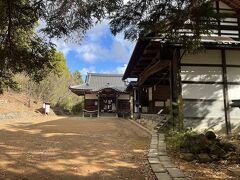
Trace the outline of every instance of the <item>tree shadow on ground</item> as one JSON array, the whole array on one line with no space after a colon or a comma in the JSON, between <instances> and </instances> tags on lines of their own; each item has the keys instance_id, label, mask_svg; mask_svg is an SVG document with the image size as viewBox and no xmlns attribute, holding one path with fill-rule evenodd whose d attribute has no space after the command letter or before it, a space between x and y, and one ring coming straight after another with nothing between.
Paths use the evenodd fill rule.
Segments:
<instances>
[{"instance_id":1,"label":"tree shadow on ground","mask_svg":"<svg viewBox=\"0 0 240 180\"><path fill-rule=\"evenodd\" d=\"M0 179L78 179L127 179L138 180L145 179L142 173L141 164L143 164L144 152L149 144L149 136L138 129L127 121L123 120L88 120L77 118L65 118L67 119L54 120L36 124L26 123L8 124L8 127L0 130Z\"/></svg>"}]
</instances>

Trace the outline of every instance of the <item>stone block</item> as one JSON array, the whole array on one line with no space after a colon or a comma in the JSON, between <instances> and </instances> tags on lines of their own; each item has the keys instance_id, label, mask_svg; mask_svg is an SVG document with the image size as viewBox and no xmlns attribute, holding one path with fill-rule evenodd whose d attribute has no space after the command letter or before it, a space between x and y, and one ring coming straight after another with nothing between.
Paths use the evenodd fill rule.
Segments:
<instances>
[{"instance_id":1,"label":"stone block","mask_svg":"<svg viewBox=\"0 0 240 180\"><path fill-rule=\"evenodd\" d=\"M156 176L158 180L172 180L172 179L169 175L168 173L156 173Z\"/></svg>"},{"instance_id":2,"label":"stone block","mask_svg":"<svg viewBox=\"0 0 240 180\"><path fill-rule=\"evenodd\" d=\"M228 170L231 175L240 179L240 168L229 168Z\"/></svg>"},{"instance_id":3,"label":"stone block","mask_svg":"<svg viewBox=\"0 0 240 180\"><path fill-rule=\"evenodd\" d=\"M150 147L150 149L157 149L157 144L151 144Z\"/></svg>"},{"instance_id":4,"label":"stone block","mask_svg":"<svg viewBox=\"0 0 240 180\"><path fill-rule=\"evenodd\" d=\"M161 173L166 172L166 169L164 168L163 167L161 164L151 164L151 167L154 173Z\"/></svg>"},{"instance_id":5,"label":"stone block","mask_svg":"<svg viewBox=\"0 0 240 180\"><path fill-rule=\"evenodd\" d=\"M194 154L190 153L182 153L181 155L180 153L180 158L184 160L189 161L189 162L194 160L195 158Z\"/></svg>"},{"instance_id":6,"label":"stone block","mask_svg":"<svg viewBox=\"0 0 240 180\"><path fill-rule=\"evenodd\" d=\"M199 161L201 163L205 163L210 162L213 160L211 158L208 154L202 153L198 155Z\"/></svg>"},{"instance_id":7,"label":"stone block","mask_svg":"<svg viewBox=\"0 0 240 180\"><path fill-rule=\"evenodd\" d=\"M148 158L149 163L152 164L159 164L160 162L158 158Z\"/></svg>"},{"instance_id":8,"label":"stone block","mask_svg":"<svg viewBox=\"0 0 240 180\"><path fill-rule=\"evenodd\" d=\"M167 156L159 156L159 158L160 162L167 161L171 161L169 157Z\"/></svg>"},{"instance_id":9,"label":"stone block","mask_svg":"<svg viewBox=\"0 0 240 180\"><path fill-rule=\"evenodd\" d=\"M164 161L160 163L162 164L164 168L176 168L176 165L174 164L170 161Z\"/></svg>"},{"instance_id":10,"label":"stone block","mask_svg":"<svg viewBox=\"0 0 240 180\"><path fill-rule=\"evenodd\" d=\"M181 170L177 168L167 168L168 173L169 171L170 176L172 176L174 178L185 178L185 176Z\"/></svg>"}]
</instances>

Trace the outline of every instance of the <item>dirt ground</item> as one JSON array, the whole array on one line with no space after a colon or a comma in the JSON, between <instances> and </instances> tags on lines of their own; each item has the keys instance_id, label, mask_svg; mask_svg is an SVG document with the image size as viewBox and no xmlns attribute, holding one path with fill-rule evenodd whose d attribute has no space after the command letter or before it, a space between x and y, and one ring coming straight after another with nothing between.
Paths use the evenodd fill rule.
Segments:
<instances>
[{"instance_id":1,"label":"dirt ground","mask_svg":"<svg viewBox=\"0 0 240 180\"><path fill-rule=\"evenodd\" d=\"M0 121L0 179L19 179L23 180L38 179L65 179L108 180L115 180L119 179L130 180L134 180L155 179L147 163L146 154L146 150L150 143L150 139L149 135L142 131L137 127L126 120L120 119L84 119L76 117L67 118L54 116L50 117L39 116L39 117L20 119Z\"/></svg>"}]
</instances>

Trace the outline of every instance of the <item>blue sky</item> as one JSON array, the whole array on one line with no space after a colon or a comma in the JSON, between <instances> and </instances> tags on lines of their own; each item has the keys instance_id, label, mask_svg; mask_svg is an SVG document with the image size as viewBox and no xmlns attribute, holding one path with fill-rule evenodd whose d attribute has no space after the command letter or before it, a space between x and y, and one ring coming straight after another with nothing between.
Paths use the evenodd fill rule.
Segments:
<instances>
[{"instance_id":1,"label":"blue sky","mask_svg":"<svg viewBox=\"0 0 240 180\"><path fill-rule=\"evenodd\" d=\"M67 64L69 68L72 72L77 70L81 72L85 76L87 72L112 73L117 73L119 74L124 73L127 64L132 53L133 49L135 45L135 42L131 42L127 40L124 40L123 33L116 36L113 36L110 31L107 21L103 21L102 23L98 24L91 29L87 32L86 36L80 43L66 42L60 39L58 40L54 40L54 42L57 46L58 50L63 52L67 60Z\"/></svg>"}]
</instances>

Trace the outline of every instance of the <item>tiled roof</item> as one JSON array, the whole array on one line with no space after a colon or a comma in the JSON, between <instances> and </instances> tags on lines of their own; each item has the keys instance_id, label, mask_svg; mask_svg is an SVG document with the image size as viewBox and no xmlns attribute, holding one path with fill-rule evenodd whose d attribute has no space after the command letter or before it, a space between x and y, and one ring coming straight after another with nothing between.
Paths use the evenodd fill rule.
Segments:
<instances>
[{"instance_id":1,"label":"tiled roof","mask_svg":"<svg viewBox=\"0 0 240 180\"><path fill-rule=\"evenodd\" d=\"M108 74L92 73L88 73L86 79L85 83L81 85L74 86L70 86L70 89L76 91L91 91L96 92L106 88L111 88L116 90L117 91L121 92L125 92L125 91L127 87L126 82L122 80L122 76L124 75L118 74Z\"/></svg>"}]
</instances>

